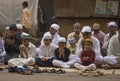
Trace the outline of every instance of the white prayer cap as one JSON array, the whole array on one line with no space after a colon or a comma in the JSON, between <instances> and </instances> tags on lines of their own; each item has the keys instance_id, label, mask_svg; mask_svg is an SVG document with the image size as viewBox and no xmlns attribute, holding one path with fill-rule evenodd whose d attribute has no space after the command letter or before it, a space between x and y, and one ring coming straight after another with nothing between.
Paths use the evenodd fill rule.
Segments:
<instances>
[{"instance_id":1,"label":"white prayer cap","mask_svg":"<svg viewBox=\"0 0 120 81\"><path fill-rule=\"evenodd\" d=\"M47 34L49 33L45 34L44 39L52 39L52 38L51 34Z\"/></svg>"},{"instance_id":2,"label":"white prayer cap","mask_svg":"<svg viewBox=\"0 0 120 81\"><path fill-rule=\"evenodd\" d=\"M75 43L76 41L74 37L70 37L72 38L69 38L68 42L69 40L69 43Z\"/></svg>"},{"instance_id":3,"label":"white prayer cap","mask_svg":"<svg viewBox=\"0 0 120 81\"><path fill-rule=\"evenodd\" d=\"M8 30L9 29L8 25L5 29L6 30Z\"/></svg>"},{"instance_id":4,"label":"white prayer cap","mask_svg":"<svg viewBox=\"0 0 120 81\"><path fill-rule=\"evenodd\" d=\"M76 23L72 26L76 27L80 27L81 24L80 23Z\"/></svg>"},{"instance_id":5,"label":"white prayer cap","mask_svg":"<svg viewBox=\"0 0 120 81\"><path fill-rule=\"evenodd\" d=\"M60 37L58 40L58 42L66 42L66 39L64 37Z\"/></svg>"},{"instance_id":6,"label":"white prayer cap","mask_svg":"<svg viewBox=\"0 0 120 81\"><path fill-rule=\"evenodd\" d=\"M108 23L107 24L108 27L113 26L118 27L117 23L113 21L112 21Z\"/></svg>"},{"instance_id":7,"label":"white prayer cap","mask_svg":"<svg viewBox=\"0 0 120 81\"><path fill-rule=\"evenodd\" d=\"M59 25L54 23L54 24L51 25L51 28L56 29L54 30L58 31L60 27Z\"/></svg>"},{"instance_id":8,"label":"white prayer cap","mask_svg":"<svg viewBox=\"0 0 120 81\"><path fill-rule=\"evenodd\" d=\"M22 38L26 39L30 39L30 35L27 33L23 32L22 34Z\"/></svg>"},{"instance_id":9,"label":"white prayer cap","mask_svg":"<svg viewBox=\"0 0 120 81\"><path fill-rule=\"evenodd\" d=\"M83 33L87 32L91 32L91 27L89 26L85 26L83 27L81 32Z\"/></svg>"},{"instance_id":10,"label":"white prayer cap","mask_svg":"<svg viewBox=\"0 0 120 81\"><path fill-rule=\"evenodd\" d=\"M16 24L18 30L19 29L23 29L22 25L20 24Z\"/></svg>"}]
</instances>

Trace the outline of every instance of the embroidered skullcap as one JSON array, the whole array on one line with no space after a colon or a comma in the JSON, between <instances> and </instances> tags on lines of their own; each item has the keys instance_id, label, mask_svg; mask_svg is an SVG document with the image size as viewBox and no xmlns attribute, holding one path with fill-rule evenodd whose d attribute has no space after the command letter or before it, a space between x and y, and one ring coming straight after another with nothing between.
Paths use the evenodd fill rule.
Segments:
<instances>
[{"instance_id":1,"label":"embroidered skullcap","mask_svg":"<svg viewBox=\"0 0 120 81\"><path fill-rule=\"evenodd\" d=\"M74 37L72 37L68 40L69 42L70 43L75 43L76 41Z\"/></svg>"},{"instance_id":2,"label":"embroidered skullcap","mask_svg":"<svg viewBox=\"0 0 120 81\"><path fill-rule=\"evenodd\" d=\"M27 33L23 32L22 34L22 38L26 39L30 39L30 35Z\"/></svg>"},{"instance_id":3,"label":"embroidered skullcap","mask_svg":"<svg viewBox=\"0 0 120 81\"><path fill-rule=\"evenodd\" d=\"M93 26L93 30L99 30L100 29L100 25L98 23L94 23Z\"/></svg>"}]
</instances>

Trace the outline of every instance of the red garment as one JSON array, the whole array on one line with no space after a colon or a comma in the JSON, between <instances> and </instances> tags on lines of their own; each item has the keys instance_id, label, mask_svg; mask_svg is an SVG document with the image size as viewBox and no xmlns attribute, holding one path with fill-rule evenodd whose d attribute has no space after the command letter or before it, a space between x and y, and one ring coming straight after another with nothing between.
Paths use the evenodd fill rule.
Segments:
<instances>
[{"instance_id":1,"label":"red garment","mask_svg":"<svg viewBox=\"0 0 120 81\"><path fill-rule=\"evenodd\" d=\"M92 64L90 63L94 63L95 59L95 52L92 50L87 51L83 50L81 54L81 58L80 56L81 60L81 64L86 66ZM88 57L88 60L87 61L83 59L85 58L83 57Z\"/></svg>"}]
</instances>

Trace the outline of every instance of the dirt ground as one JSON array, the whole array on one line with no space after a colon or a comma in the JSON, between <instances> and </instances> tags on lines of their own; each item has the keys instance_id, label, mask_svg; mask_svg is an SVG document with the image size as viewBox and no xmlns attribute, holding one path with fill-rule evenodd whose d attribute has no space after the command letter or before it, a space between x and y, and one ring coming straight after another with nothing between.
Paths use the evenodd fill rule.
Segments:
<instances>
[{"instance_id":1,"label":"dirt ground","mask_svg":"<svg viewBox=\"0 0 120 81\"><path fill-rule=\"evenodd\" d=\"M111 74L112 70L108 70L104 71L106 70L100 70L107 73L108 74L104 76L100 76L94 77L93 74L95 73L88 73L88 76L84 76L80 75L77 74L78 71L73 69L72 71L72 69L68 70L67 68L66 73L62 74L50 73L35 73L32 75L23 75L15 73L8 73L8 72L7 70L1 71L0 72L0 81L120 81L120 70L116 70L116 73L115 74Z\"/></svg>"}]
</instances>

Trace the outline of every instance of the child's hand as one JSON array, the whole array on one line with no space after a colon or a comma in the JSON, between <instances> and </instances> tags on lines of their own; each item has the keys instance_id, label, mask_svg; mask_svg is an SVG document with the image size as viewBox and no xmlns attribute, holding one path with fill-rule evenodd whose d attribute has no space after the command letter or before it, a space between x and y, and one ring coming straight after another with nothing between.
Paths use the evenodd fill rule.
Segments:
<instances>
[{"instance_id":1,"label":"child's hand","mask_svg":"<svg viewBox=\"0 0 120 81\"><path fill-rule=\"evenodd\" d=\"M42 57L41 60L43 61L47 61L45 57Z\"/></svg>"},{"instance_id":2,"label":"child's hand","mask_svg":"<svg viewBox=\"0 0 120 81\"><path fill-rule=\"evenodd\" d=\"M88 61L88 58L90 57L83 57L83 60Z\"/></svg>"},{"instance_id":3,"label":"child's hand","mask_svg":"<svg viewBox=\"0 0 120 81\"><path fill-rule=\"evenodd\" d=\"M26 46L22 44L22 45L19 46L19 49L22 50L26 50Z\"/></svg>"}]
</instances>

